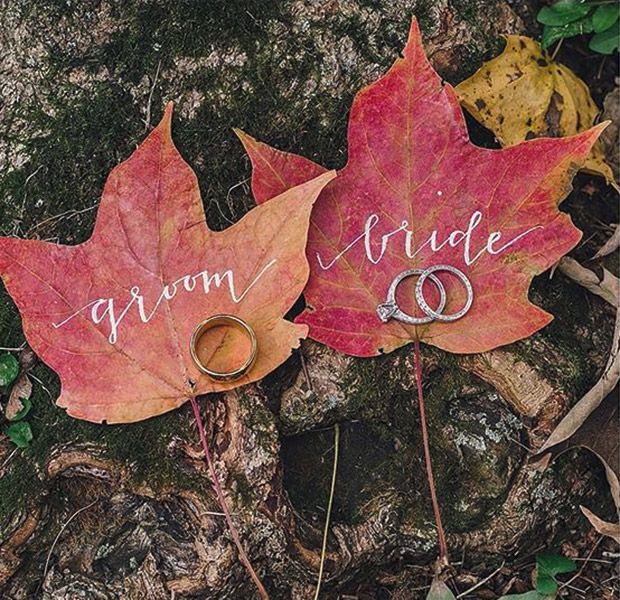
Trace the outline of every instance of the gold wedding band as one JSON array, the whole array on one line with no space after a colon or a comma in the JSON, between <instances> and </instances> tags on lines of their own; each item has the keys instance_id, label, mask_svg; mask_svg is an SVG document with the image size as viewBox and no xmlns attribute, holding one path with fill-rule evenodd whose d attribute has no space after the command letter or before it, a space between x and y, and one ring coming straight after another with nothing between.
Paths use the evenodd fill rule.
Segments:
<instances>
[{"instance_id":1,"label":"gold wedding band","mask_svg":"<svg viewBox=\"0 0 620 600\"><path fill-rule=\"evenodd\" d=\"M219 314L210 317L199 324L194 331L191 338L190 347L190 352L193 360L199 370L215 380L220 381L232 381L238 379L250 370L256 360L257 352L257 341L256 336L252 328L243 320L235 316L227 314ZM251 348L250 353L244 364L238 368L231 371L218 371L208 368L200 359L198 355L197 348L198 343L203 334L207 331L218 326L227 326L235 328L245 334L251 340Z\"/></svg>"}]
</instances>

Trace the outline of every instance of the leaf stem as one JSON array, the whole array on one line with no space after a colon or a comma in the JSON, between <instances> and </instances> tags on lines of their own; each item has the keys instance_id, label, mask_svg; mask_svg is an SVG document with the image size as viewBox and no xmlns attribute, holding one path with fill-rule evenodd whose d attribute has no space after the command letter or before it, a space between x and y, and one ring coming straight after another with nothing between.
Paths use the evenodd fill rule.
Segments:
<instances>
[{"instance_id":1,"label":"leaf stem","mask_svg":"<svg viewBox=\"0 0 620 600\"><path fill-rule=\"evenodd\" d=\"M211 479L212 486L216 494L219 503L226 520L231 536L236 547L241 561L257 588L262 599L269 600L269 596L250 562L243 547L226 502L224 494L219 481L207 442L205 429L198 404L194 397L189 398L203 448Z\"/></svg>"},{"instance_id":2,"label":"leaf stem","mask_svg":"<svg viewBox=\"0 0 620 600\"><path fill-rule=\"evenodd\" d=\"M324 528L321 553L319 570L316 590L315 591L314 600L318 600L321 586L327 549L327 545L333 501L335 493L335 489L338 466L340 431L340 426L337 422L334 427L334 455L332 473L330 492Z\"/></svg>"},{"instance_id":3,"label":"leaf stem","mask_svg":"<svg viewBox=\"0 0 620 600\"><path fill-rule=\"evenodd\" d=\"M415 339L415 370L419 407L422 435L426 469L434 514L438 537L439 547L439 563L443 566L447 566L449 562L448 548L441 518L441 513L436 491L432 467L426 420L422 381L422 375L420 345L419 340Z\"/></svg>"}]
</instances>

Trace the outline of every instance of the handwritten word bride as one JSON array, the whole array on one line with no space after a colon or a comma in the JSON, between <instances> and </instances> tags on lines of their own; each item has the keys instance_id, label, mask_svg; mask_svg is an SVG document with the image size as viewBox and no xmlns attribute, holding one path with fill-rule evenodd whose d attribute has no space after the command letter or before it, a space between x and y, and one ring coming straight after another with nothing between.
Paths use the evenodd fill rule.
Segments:
<instances>
[{"instance_id":1,"label":"handwritten word bride","mask_svg":"<svg viewBox=\"0 0 620 600\"><path fill-rule=\"evenodd\" d=\"M369 261L376 265L380 263L385 254L391 238L402 232L404 237L403 247L407 257L413 259L424 249L429 248L434 253L439 251L448 245L453 248L463 244L463 259L466 265L471 266L485 253L492 255L499 255L521 239L536 230L541 229L541 225L531 227L512 238L500 244L503 236L501 231L494 231L489 234L483 246L472 255L472 235L482 220L482 212L475 210L471 216L466 230L455 229L449 232L443 241L438 241L438 230L433 230L429 237L414 251L414 232L410 228L409 222L404 219L399 227L381 236L380 247L377 254L373 249L372 231L380 223L380 217L374 213L369 216L365 223L362 233L354 239L328 262L317 252L316 257L320 267L324 270L329 270L353 248L363 241L366 257Z\"/></svg>"}]
</instances>

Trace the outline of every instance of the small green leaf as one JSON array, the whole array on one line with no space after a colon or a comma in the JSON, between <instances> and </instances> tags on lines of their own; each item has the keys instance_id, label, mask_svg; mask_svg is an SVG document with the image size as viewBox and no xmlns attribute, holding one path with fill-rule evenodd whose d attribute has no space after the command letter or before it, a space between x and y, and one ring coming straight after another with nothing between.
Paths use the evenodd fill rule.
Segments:
<instances>
[{"instance_id":1,"label":"small green leaf","mask_svg":"<svg viewBox=\"0 0 620 600\"><path fill-rule=\"evenodd\" d=\"M4 432L15 445L20 448L24 448L28 447L33 438L32 431L28 422L22 421L14 423L5 428Z\"/></svg>"},{"instance_id":2,"label":"small green leaf","mask_svg":"<svg viewBox=\"0 0 620 600\"><path fill-rule=\"evenodd\" d=\"M568 573L575 571L577 567L574 561L561 555L547 554L536 555L536 562L539 573L543 573L552 576L552 577L559 574Z\"/></svg>"},{"instance_id":3,"label":"small green leaf","mask_svg":"<svg viewBox=\"0 0 620 600\"><path fill-rule=\"evenodd\" d=\"M19 362L12 354L6 353L1 355L0 356L0 386L6 387L12 383L16 378L19 372Z\"/></svg>"},{"instance_id":4,"label":"small green leaf","mask_svg":"<svg viewBox=\"0 0 620 600\"><path fill-rule=\"evenodd\" d=\"M556 0L553 4L554 9L561 12L567 10L573 10L576 5L584 5L586 6L593 3L587 0Z\"/></svg>"},{"instance_id":5,"label":"small green leaf","mask_svg":"<svg viewBox=\"0 0 620 600\"><path fill-rule=\"evenodd\" d=\"M537 571L536 584L536 589L540 594L547 595L552 595L556 593L558 589L558 584L555 579L555 575L572 572L577 569L575 562L563 556L550 554L542 554L536 556Z\"/></svg>"},{"instance_id":6,"label":"small green leaf","mask_svg":"<svg viewBox=\"0 0 620 600\"><path fill-rule=\"evenodd\" d=\"M543 49L547 49L556 42L564 37L564 33L563 28L559 27L549 26L545 26L542 34L541 41L541 45Z\"/></svg>"},{"instance_id":7,"label":"small green leaf","mask_svg":"<svg viewBox=\"0 0 620 600\"><path fill-rule=\"evenodd\" d=\"M32 402L30 398L21 398L21 403L23 408L16 413L10 420L14 422L23 419L30 411L32 407Z\"/></svg>"},{"instance_id":8,"label":"small green leaf","mask_svg":"<svg viewBox=\"0 0 620 600\"><path fill-rule=\"evenodd\" d=\"M536 579L536 589L538 593L545 595L552 595L556 593L559 587L556 581L552 576L539 572Z\"/></svg>"},{"instance_id":9,"label":"small green leaf","mask_svg":"<svg viewBox=\"0 0 620 600\"><path fill-rule=\"evenodd\" d=\"M546 49L559 40L564 38L568 38L583 34L592 32L593 30L591 16L587 16L582 19L561 27L549 26L544 27L542 38L542 47Z\"/></svg>"},{"instance_id":10,"label":"small green leaf","mask_svg":"<svg viewBox=\"0 0 620 600\"><path fill-rule=\"evenodd\" d=\"M616 3L614 4L607 4L599 6L592 15L593 28L595 32L600 33L610 28L618 21L620 14L620 3Z\"/></svg>"},{"instance_id":11,"label":"small green leaf","mask_svg":"<svg viewBox=\"0 0 620 600\"><path fill-rule=\"evenodd\" d=\"M544 25L555 26L564 26L585 17L592 9L591 5L579 2L563 2L554 4L552 7L542 7L537 16L537 21Z\"/></svg>"},{"instance_id":12,"label":"small green leaf","mask_svg":"<svg viewBox=\"0 0 620 600\"><path fill-rule=\"evenodd\" d=\"M430 590L425 600L456 600L455 596L447 586L443 582L438 579L434 579L431 586Z\"/></svg>"},{"instance_id":13,"label":"small green leaf","mask_svg":"<svg viewBox=\"0 0 620 600\"><path fill-rule=\"evenodd\" d=\"M592 50L601 54L610 55L619 48L620 42L620 35L616 28L614 27L598 33L594 34L589 43L589 48Z\"/></svg>"}]
</instances>

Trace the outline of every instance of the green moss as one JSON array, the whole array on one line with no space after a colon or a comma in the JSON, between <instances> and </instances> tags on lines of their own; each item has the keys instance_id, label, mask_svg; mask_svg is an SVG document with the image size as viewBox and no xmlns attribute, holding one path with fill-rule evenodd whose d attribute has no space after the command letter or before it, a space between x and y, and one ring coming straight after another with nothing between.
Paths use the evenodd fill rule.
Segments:
<instances>
[{"instance_id":1,"label":"green moss","mask_svg":"<svg viewBox=\"0 0 620 600\"><path fill-rule=\"evenodd\" d=\"M29 507L37 503L40 494L45 489L45 485L31 462L20 453L11 460L5 474L0 480L0 540L7 532L3 530L9 524L6 520L9 516L14 515L16 511L23 510L27 512Z\"/></svg>"},{"instance_id":2,"label":"green moss","mask_svg":"<svg viewBox=\"0 0 620 600\"><path fill-rule=\"evenodd\" d=\"M21 346L24 341L24 337L21 325L21 319L14 303L8 294L2 293L0 296L0 334L3 346L9 348L17 348Z\"/></svg>"},{"instance_id":3,"label":"green moss","mask_svg":"<svg viewBox=\"0 0 620 600\"><path fill-rule=\"evenodd\" d=\"M243 472L238 471L236 472L231 472L230 477L233 482L231 486L241 501L239 503L240 505L249 506L253 506L255 498L253 487Z\"/></svg>"},{"instance_id":4,"label":"green moss","mask_svg":"<svg viewBox=\"0 0 620 600\"><path fill-rule=\"evenodd\" d=\"M255 397L251 397L242 388L237 395L239 406L243 412L243 416L248 424L249 429L258 434L262 434L266 438L272 443L276 437L274 425L274 415Z\"/></svg>"},{"instance_id":5,"label":"green moss","mask_svg":"<svg viewBox=\"0 0 620 600\"><path fill-rule=\"evenodd\" d=\"M25 499L34 499L50 485L44 478L45 468L52 448L64 445L94 444L101 449L101 457L116 461L128 468L131 478L130 484L143 484L155 490L174 486L202 490L206 488L202 477L194 477L181 469L178 457L171 453L169 445L174 438L196 441L188 420L187 409L183 409L135 424L106 426L78 420L70 417L53 403L59 392L58 380L50 370L41 365L32 373L40 381L34 381L33 398L33 407L27 419L31 425L34 438L30 447L19 451L10 462L5 476L0 479L0 521L5 518Z\"/></svg>"},{"instance_id":6,"label":"green moss","mask_svg":"<svg viewBox=\"0 0 620 600\"><path fill-rule=\"evenodd\" d=\"M510 489L512 479L525 455L517 443L522 436L523 425L493 389L465 371L441 368L430 379L426 401L429 432L437 489L445 508L445 520L451 531L464 532L480 527L504 501Z\"/></svg>"},{"instance_id":7,"label":"green moss","mask_svg":"<svg viewBox=\"0 0 620 600\"><path fill-rule=\"evenodd\" d=\"M403 494L403 483L411 480L411 489L406 491L406 495L417 500L409 503L411 522L421 525L430 515L422 501L424 490L420 487L418 454L413 441L417 435L415 411L410 392L403 388L402 381L410 378L404 359L411 350L407 348L388 356L352 362L344 377L342 388L348 391L345 412L331 417L347 421L342 424L337 486L339 491L334 501L334 520L354 524L362 521L379 508L378 503L385 503L386 497ZM282 450L286 488L295 506L311 520L323 518L322 510L329 493L333 456L334 434L332 428L318 430L282 439Z\"/></svg>"},{"instance_id":8,"label":"green moss","mask_svg":"<svg viewBox=\"0 0 620 600\"><path fill-rule=\"evenodd\" d=\"M350 524L361 522L371 513L376 512L373 506L383 503L386 495L392 493L393 488L384 479L394 460L398 458L393 439L387 440L380 438L369 424L358 421L341 424L340 431L339 458L336 485L337 492L333 501L333 521ZM283 439L282 456L284 471L284 484L294 506L308 520L317 524L323 522L329 495L334 459L334 428L323 428Z\"/></svg>"},{"instance_id":9,"label":"green moss","mask_svg":"<svg viewBox=\"0 0 620 600\"><path fill-rule=\"evenodd\" d=\"M532 337L512 345L517 354L552 383L570 391L575 398L583 395L591 386L596 379L599 367L591 358L592 354L597 354L601 347L609 347L613 330L613 323L611 319L602 327L600 312L591 309L592 304L602 304L604 301L592 297L586 290L564 278L561 274L557 274L552 280L546 274L534 280L530 293L531 301L553 315L554 319L550 324ZM541 351L540 339L555 349L552 361Z\"/></svg>"}]
</instances>

